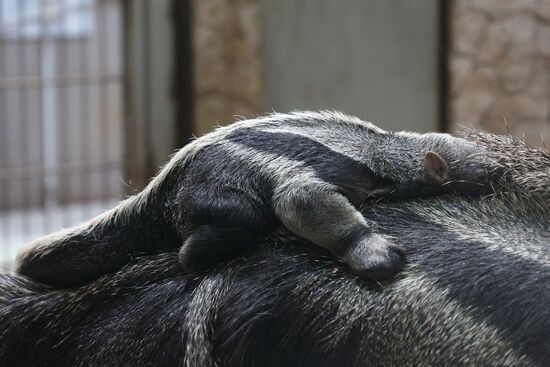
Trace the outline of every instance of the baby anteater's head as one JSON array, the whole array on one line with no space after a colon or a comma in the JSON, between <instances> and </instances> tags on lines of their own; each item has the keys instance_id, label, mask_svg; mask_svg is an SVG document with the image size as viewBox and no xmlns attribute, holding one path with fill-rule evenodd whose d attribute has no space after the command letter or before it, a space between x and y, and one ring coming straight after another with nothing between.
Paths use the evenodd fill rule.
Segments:
<instances>
[{"instance_id":1,"label":"baby anteater's head","mask_svg":"<svg viewBox=\"0 0 550 367\"><path fill-rule=\"evenodd\" d=\"M426 134L425 137L427 139L426 146L429 150L424 153L423 168L423 182L432 186L448 186L449 189L454 189L478 191L484 192L489 190L492 181L501 175L502 169L496 158L487 148L464 139L453 137L447 134Z\"/></svg>"}]
</instances>

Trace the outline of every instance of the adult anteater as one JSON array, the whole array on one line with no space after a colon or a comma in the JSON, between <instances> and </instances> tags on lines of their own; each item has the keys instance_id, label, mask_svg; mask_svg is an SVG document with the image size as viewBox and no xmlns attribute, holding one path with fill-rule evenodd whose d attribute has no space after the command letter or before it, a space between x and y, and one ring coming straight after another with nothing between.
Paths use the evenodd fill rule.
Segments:
<instances>
[{"instance_id":1,"label":"adult anteater","mask_svg":"<svg viewBox=\"0 0 550 367\"><path fill-rule=\"evenodd\" d=\"M114 274L108 274L86 286L69 290L53 290L14 274L0 274L0 366L147 366L151 365L222 366L301 366L442 365L547 366L550 362L550 156L507 138L477 134L473 138L499 152L507 172L507 184L494 195L472 198L447 197L372 205L363 213L407 249L408 261L405 271L394 281L383 284L363 282L315 246L306 246L285 232L264 240L259 250L216 269L205 276L193 278L181 272L175 252L144 257Z\"/></svg>"}]
</instances>

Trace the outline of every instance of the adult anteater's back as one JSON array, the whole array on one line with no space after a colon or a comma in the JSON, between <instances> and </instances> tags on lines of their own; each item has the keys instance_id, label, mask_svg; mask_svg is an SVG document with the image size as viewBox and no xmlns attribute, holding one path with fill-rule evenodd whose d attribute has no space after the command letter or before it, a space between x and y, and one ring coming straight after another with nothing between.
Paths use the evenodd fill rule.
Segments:
<instances>
[{"instance_id":1,"label":"adult anteater's back","mask_svg":"<svg viewBox=\"0 0 550 367\"><path fill-rule=\"evenodd\" d=\"M550 364L550 221L548 158L540 152L534 153L529 168L506 157L517 157L525 148L512 142L491 140L495 144L508 145L510 153L502 153L508 166L511 193L490 197L462 199L454 197L370 206L365 215L375 221L407 249L409 264L397 280L383 285L362 282L314 246L307 247L284 232L276 238L266 239L258 251L222 267L204 277L193 279L181 272L174 253L143 258L115 274L105 276L85 287L67 291L49 290L17 275L0 275L0 366L182 365L195 366L265 366L478 365L513 366ZM528 194L541 186L536 195Z\"/></svg>"}]
</instances>

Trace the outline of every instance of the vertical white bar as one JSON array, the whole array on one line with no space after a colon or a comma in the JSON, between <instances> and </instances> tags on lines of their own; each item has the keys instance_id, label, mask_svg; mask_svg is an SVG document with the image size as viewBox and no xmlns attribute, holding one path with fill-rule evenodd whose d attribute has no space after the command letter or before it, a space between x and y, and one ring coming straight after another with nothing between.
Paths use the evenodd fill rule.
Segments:
<instances>
[{"instance_id":1,"label":"vertical white bar","mask_svg":"<svg viewBox=\"0 0 550 367\"><path fill-rule=\"evenodd\" d=\"M44 181L45 189L45 215L49 215L54 212L54 218L50 218L50 224L57 226L55 215L58 211L57 209L58 205L58 178L55 171L59 163L58 150L58 142L57 109L56 96L54 87L44 82L42 84L41 95L43 110L43 127L42 132L43 162L45 169L45 177ZM48 1L45 1L42 7L42 27L41 56L40 65L41 77L43 81L51 80L55 73L55 54L56 48L54 38L51 36L52 32L52 18L46 13L47 9ZM46 230L51 231L53 227Z\"/></svg>"}]
</instances>

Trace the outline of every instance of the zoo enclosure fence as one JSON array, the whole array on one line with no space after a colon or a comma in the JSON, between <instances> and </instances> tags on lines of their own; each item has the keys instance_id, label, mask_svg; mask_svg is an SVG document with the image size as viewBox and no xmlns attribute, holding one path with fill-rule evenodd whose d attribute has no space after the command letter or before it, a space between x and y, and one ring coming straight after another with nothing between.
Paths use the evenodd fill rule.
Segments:
<instances>
[{"instance_id":1,"label":"zoo enclosure fence","mask_svg":"<svg viewBox=\"0 0 550 367\"><path fill-rule=\"evenodd\" d=\"M121 0L0 0L0 267L9 267L22 244L39 236L77 223L111 207L122 198L124 191L123 175L124 119L123 5Z\"/></svg>"}]
</instances>

